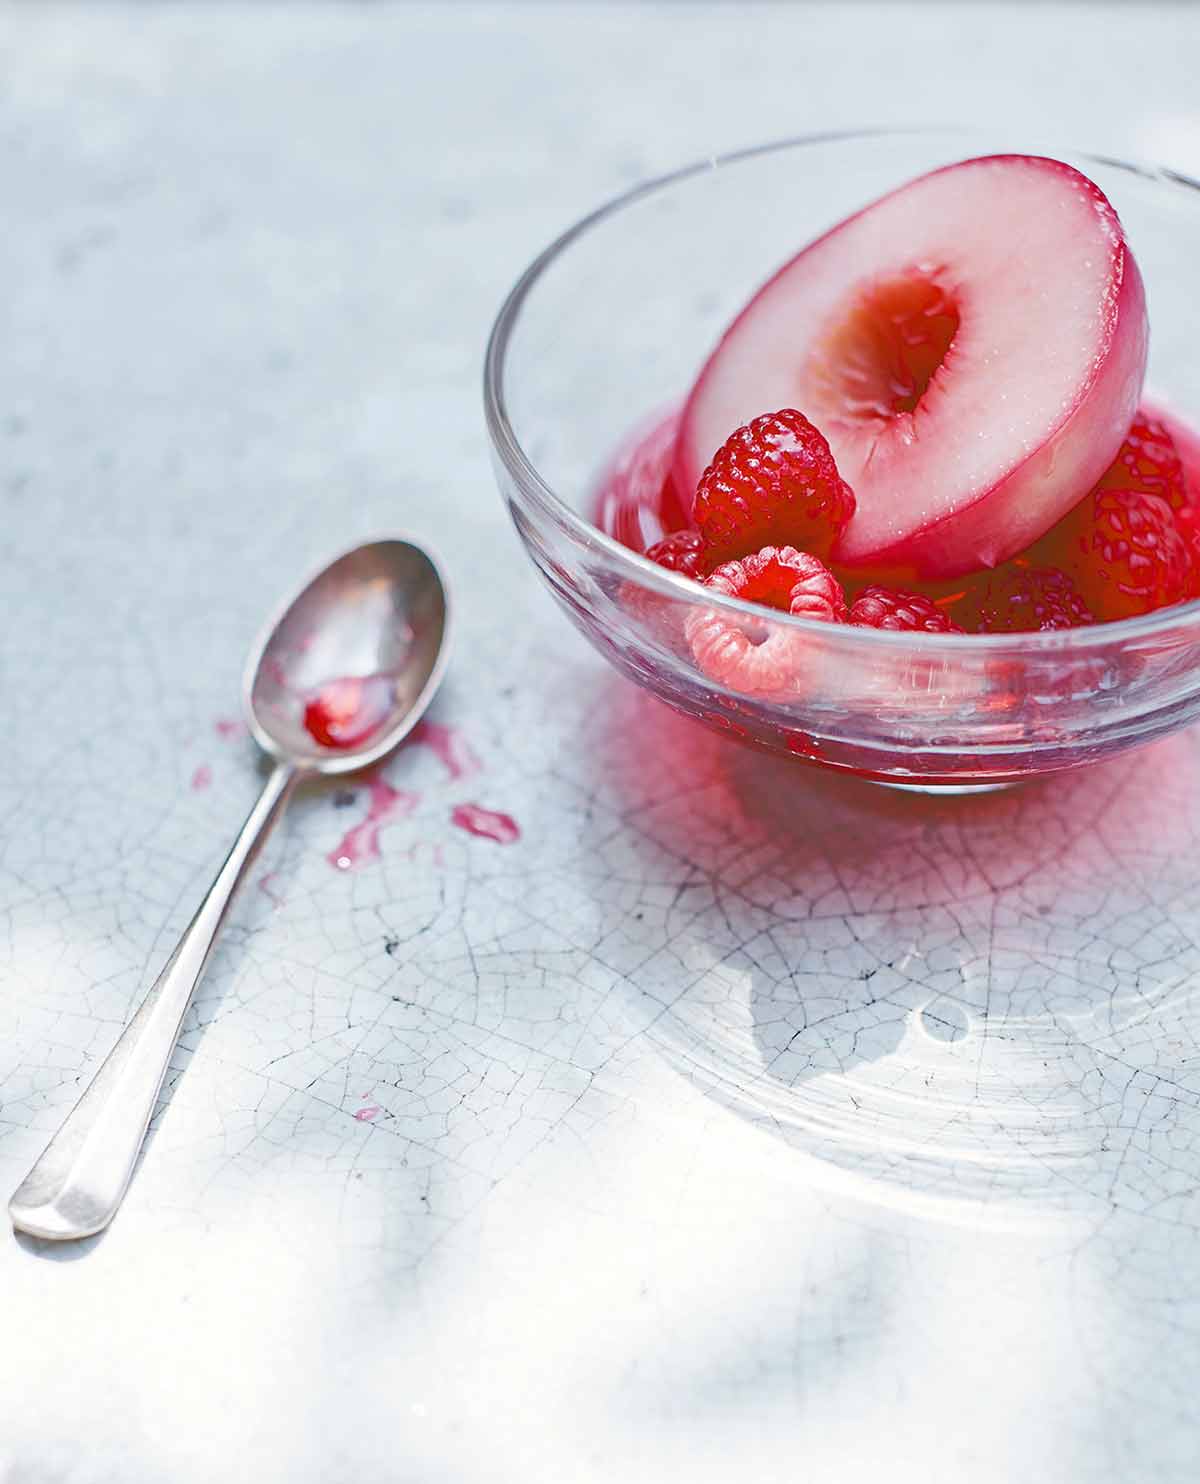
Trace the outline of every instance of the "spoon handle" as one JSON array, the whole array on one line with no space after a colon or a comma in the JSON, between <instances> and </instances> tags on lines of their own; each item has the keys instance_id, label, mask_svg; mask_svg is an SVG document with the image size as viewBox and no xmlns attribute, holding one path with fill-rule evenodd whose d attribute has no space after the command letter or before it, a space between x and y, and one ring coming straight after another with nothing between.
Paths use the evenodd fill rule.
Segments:
<instances>
[{"instance_id":1,"label":"spoon handle","mask_svg":"<svg viewBox=\"0 0 1200 1484\"><path fill-rule=\"evenodd\" d=\"M185 1015L239 885L282 812L299 773L291 764L276 764L214 882L162 972L70 1114L10 1200L9 1210L14 1227L31 1235L54 1240L72 1240L98 1233L112 1221L128 1187Z\"/></svg>"}]
</instances>

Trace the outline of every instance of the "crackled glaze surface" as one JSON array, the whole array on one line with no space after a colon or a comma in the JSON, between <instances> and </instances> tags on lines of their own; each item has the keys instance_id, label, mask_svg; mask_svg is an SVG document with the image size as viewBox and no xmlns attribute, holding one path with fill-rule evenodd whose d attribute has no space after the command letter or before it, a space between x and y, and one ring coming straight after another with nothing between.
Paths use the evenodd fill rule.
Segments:
<instances>
[{"instance_id":1,"label":"crackled glaze surface","mask_svg":"<svg viewBox=\"0 0 1200 1484\"><path fill-rule=\"evenodd\" d=\"M1093 143L1200 163L1187 8L1036 8L264 7L11 8L0 17L0 150L6 185L0 464L4 769L0 788L0 1179L14 1186L112 1042L187 918L258 786L253 751L234 715L241 658L268 604L329 552L385 528L410 528L440 546L459 599L459 652L431 725L374 779L315 789L299 801L238 909L190 1017L140 1174L112 1231L73 1250L0 1239L0 1478L9 1484L285 1481L777 1480L1105 1484L1195 1479L1200 1336L1200 902L1197 887L1200 745L1194 735L1067 781L991 798L929 803L758 761L659 709L607 672L538 592L490 484L476 391L483 334L503 289L549 234L608 191L706 149L860 120L869 77L873 119L912 117L896 81L936 48L946 94L937 112L1007 117L1015 58L1045 86L1042 121ZM1090 81L1115 58L1155 75L1155 104ZM720 65L699 138L694 83Z\"/></svg>"}]
</instances>

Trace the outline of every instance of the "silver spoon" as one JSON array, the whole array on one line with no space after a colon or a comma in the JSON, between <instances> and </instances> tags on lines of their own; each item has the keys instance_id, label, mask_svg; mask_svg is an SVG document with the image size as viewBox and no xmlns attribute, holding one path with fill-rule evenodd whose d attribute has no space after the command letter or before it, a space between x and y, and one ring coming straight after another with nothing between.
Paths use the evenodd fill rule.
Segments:
<instances>
[{"instance_id":1,"label":"silver spoon","mask_svg":"<svg viewBox=\"0 0 1200 1484\"><path fill-rule=\"evenodd\" d=\"M109 1225L125 1194L185 1015L236 892L299 781L316 775L341 775L380 760L408 734L427 707L444 673L450 615L445 584L432 558L412 542L394 538L360 546L337 558L276 613L254 645L243 678L243 707L253 736L274 763L262 792L212 886L159 977L79 1101L9 1202L12 1221L17 1230L51 1240L72 1240L95 1234ZM305 727L305 702L331 681L345 677L372 677L371 690L379 708L368 735L350 745L324 745Z\"/></svg>"}]
</instances>

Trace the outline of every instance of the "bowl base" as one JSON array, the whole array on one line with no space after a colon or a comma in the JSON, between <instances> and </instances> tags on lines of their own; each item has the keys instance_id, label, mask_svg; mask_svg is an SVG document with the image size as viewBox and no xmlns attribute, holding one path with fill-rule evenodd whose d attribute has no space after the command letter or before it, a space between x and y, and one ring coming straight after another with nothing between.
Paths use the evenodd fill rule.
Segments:
<instances>
[{"instance_id":1,"label":"bowl base","mask_svg":"<svg viewBox=\"0 0 1200 1484\"><path fill-rule=\"evenodd\" d=\"M1016 780L987 783L953 785L949 784L932 784L928 785L891 782L879 779L868 779L879 787L910 793L939 796L970 795L999 792L1019 786Z\"/></svg>"}]
</instances>

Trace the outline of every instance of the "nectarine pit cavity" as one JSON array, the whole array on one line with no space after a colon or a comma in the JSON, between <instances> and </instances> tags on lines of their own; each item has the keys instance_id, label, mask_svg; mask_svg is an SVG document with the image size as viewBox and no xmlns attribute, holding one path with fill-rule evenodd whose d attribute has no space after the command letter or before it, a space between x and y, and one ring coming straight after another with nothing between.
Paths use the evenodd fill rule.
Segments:
<instances>
[{"instance_id":1,"label":"nectarine pit cavity","mask_svg":"<svg viewBox=\"0 0 1200 1484\"><path fill-rule=\"evenodd\" d=\"M914 412L949 352L961 320L953 292L941 278L942 270L921 265L897 276L874 281L857 293L813 356L815 374L828 398L828 405L841 408L841 416L864 422L889 422L898 415Z\"/></svg>"}]
</instances>

